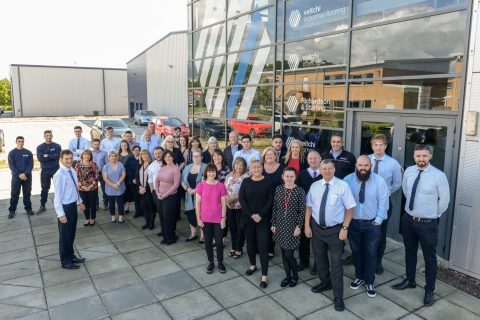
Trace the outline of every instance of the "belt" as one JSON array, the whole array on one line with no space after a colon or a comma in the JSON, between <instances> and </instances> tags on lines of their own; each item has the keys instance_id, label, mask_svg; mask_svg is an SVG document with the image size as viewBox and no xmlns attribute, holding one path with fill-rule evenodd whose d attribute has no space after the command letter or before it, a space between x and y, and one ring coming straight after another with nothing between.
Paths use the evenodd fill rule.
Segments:
<instances>
[{"instance_id":1,"label":"belt","mask_svg":"<svg viewBox=\"0 0 480 320\"><path fill-rule=\"evenodd\" d=\"M361 223L364 222L371 222L375 221L375 218L371 219L351 219L353 220Z\"/></svg>"},{"instance_id":2,"label":"belt","mask_svg":"<svg viewBox=\"0 0 480 320\"><path fill-rule=\"evenodd\" d=\"M409 216L413 221L418 222L429 222L436 221L439 219L437 218L433 218L435 219L429 218L425 218L417 217L409 215Z\"/></svg>"},{"instance_id":3,"label":"belt","mask_svg":"<svg viewBox=\"0 0 480 320\"><path fill-rule=\"evenodd\" d=\"M335 228L342 226L342 223L332 226L322 226L317 223L316 222L313 218L312 219L317 226L321 229L323 230L327 230Z\"/></svg>"}]
</instances>

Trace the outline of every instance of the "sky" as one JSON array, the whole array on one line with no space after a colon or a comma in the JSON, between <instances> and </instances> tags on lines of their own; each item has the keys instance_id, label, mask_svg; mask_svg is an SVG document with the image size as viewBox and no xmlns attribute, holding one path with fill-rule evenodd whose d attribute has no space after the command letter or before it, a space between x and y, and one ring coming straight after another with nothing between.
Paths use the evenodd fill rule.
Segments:
<instances>
[{"instance_id":1,"label":"sky","mask_svg":"<svg viewBox=\"0 0 480 320\"><path fill-rule=\"evenodd\" d=\"M31 64L77 66L125 68L128 61L170 32L187 29L187 0L84 0L80 1L62 0L1 0L0 21L2 28L0 51L0 79L9 77L9 64Z\"/></svg>"}]
</instances>

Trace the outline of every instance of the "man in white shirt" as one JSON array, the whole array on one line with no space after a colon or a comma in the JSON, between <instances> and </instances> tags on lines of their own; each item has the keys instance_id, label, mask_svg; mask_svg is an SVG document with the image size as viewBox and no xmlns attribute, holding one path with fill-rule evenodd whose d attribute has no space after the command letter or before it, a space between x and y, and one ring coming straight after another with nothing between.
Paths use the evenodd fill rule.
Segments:
<instances>
[{"instance_id":1,"label":"man in white shirt","mask_svg":"<svg viewBox=\"0 0 480 320\"><path fill-rule=\"evenodd\" d=\"M162 139L157 133L156 135L155 128L156 126L154 122L149 122L147 126L147 128L141 138L141 142L143 142L145 141L144 137L146 132L150 132L151 137L150 138L153 143L159 146L162 144L164 139Z\"/></svg>"},{"instance_id":2,"label":"man in white shirt","mask_svg":"<svg viewBox=\"0 0 480 320\"><path fill-rule=\"evenodd\" d=\"M243 157L247 164L248 168L252 159L261 160L261 157L260 152L252 148L251 147L251 143L252 143L250 135L246 135L241 138L242 149L237 151L234 156L233 160L234 160L238 157Z\"/></svg>"},{"instance_id":3,"label":"man in white shirt","mask_svg":"<svg viewBox=\"0 0 480 320\"><path fill-rule=\"evenodd\" d=\"M159 204L158 198L155 189L155 180L156 176L160 169L162 165L162 160L161 162L163 151L164 151L162 147L158 146L154 148L154 160L149 166L147 171L148 173L148 181L152 195L154 200L155 206L156 211L160 213L158 206ZM152 221L155 221L155 211L153 214ZM162 219L162 215L160 214L159 213L159 218ZM161 234L160 232L159 237Z\"/></svg>"},{"instance_id":4,"label":"man in white shirt","mask_svg":"<svg viewBox=\"0 0 480 320\"><path fill-rule=\"evenodd\" d=\"M78 215L77 210L77 204L82 211L86 209L79 195L78 186L78 181L76 173L72 167L73 159L73 153L69 150L63 150L60 155L60 168L53 177L55 191L54 204L55 210L58 218L59 240L59 251L62 268L70 270L79 269L78 263L82 263L86 260L83 258L77 258L74 254L73 244L74 244Z\"/></svg>"},{"instance_id":5,"label":"man in white shirt","mask_svg":"<svg viewBox=\"0 0 480 320\"><path fill-rule=\"evenodd\" d=\"M74 138L70 140L68 145L68 149L72 151L73 155L73 162L78 161L80 160L80 156L83 151L90 148L90 144L89 140L83 137L82 136L82 127L80 126L75 126L74 129L75 138Z\"/></svg>"},{"instance_id":6,"label":"man in white shirt","mask_svg":"<svg viewBox=\"0 0 480 320\"><path fill-rule=\"evenodd\" d=\"M107 137L102 140L100 145L100 149L104 151L108 154L113 151L117 152L118 154L121 140L119 139L114 137L114 131L113 127L110 126L106 128L106 136Z\"/></svg>"}]
</instances>

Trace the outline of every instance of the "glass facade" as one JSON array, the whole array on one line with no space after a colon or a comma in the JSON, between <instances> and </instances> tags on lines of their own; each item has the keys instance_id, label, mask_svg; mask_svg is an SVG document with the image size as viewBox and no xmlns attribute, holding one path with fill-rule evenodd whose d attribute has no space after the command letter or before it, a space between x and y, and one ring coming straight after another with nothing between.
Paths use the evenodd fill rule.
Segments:
<instances>
[{"instance_id":1,"label":"glass facade","mask_svg":"<svg viewBox=\"0 0 480 320\"><path fill-rule=\"evenodd\" d=\"M329 147L328 140L333 132L352 133L352 120L355 112L375 112L402 114L413 113L425 115L460 115L465 69L464 64L468 38L469 3L465 0L199 0L188 4L189 26L189 118L194 134L206 139L214 134L224 145L230 130L252 135L258 149L267 144L272 134L282 133L288 145L289 138L301 138L307 148L317 148L323 151ZM361 150L368 151L367 134L359 143L365 143Z\"/></svg>"}]
</instances>

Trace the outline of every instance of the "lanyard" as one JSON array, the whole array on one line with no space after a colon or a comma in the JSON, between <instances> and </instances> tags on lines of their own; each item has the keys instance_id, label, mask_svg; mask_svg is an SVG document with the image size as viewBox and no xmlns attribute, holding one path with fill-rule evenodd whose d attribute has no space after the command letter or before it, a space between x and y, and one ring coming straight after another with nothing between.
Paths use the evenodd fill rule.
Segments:
<instances>
[{"instance_id":1,"label":"lanyard","mask_svg":"<svg viewBox=\"0 0 480 320\"><path fill-rule=\"evenodd\" d=\"M285 215L286 215L288 210L289 204L290 199L293 191L293 189L286 189L285 200ZM286 191L289 190L289 192ZM287 195L288 192L288 197Z\"/></svg>"},{"instance_id":2,"label":"lanyard","mask_svg":"<svg viewBox=\"0 0 480 320\"><path fill-rule=\"evenodd\" d=\"M146 182L147 180L146 175L148 178L148 168L151 163L147 163L149 164L145 167L144 168L142 164L143 174L142 172L143 179L143 183L145 185L141 187L146 187L147 183Z\"/></svg>"}]
</instances>

